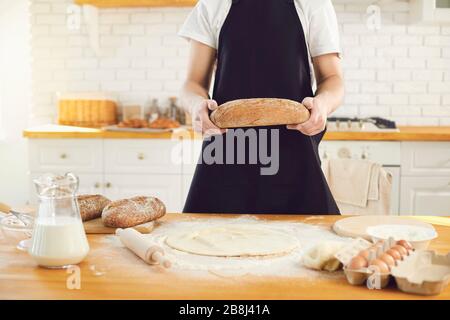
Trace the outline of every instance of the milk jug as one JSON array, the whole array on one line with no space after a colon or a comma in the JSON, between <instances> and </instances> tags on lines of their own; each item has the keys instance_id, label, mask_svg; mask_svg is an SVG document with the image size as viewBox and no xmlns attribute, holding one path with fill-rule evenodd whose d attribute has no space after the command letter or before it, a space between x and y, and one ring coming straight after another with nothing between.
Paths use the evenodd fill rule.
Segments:
<instances>
[{"instance_id":1,"label":"milk jug","mask_svg":"<svg viewBox=\"0 0 450 320\"><path fill-rule=\"evenodd\" d=\"M68 173L62 176L47 174L38 178L33 181L36 188L39 200L39 207L37 216L35 222L29 252L38 265L50 268L62 268L79 263L85 258L89 251L89 246L83 226L76 198L76 192L78 188L78 179L73 173Z\"/></svg>"}]
</instances>

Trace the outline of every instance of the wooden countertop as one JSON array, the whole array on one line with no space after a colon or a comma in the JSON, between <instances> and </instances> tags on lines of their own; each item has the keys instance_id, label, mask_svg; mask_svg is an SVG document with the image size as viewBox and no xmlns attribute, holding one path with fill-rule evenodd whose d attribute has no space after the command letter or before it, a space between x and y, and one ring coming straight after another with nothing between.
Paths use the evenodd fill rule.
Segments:
<instances>
[{"instance_id":1,"label":"wooden countertop","mask_svg":"<svg viewBox=\"0 0 450 320\"><path fill-rule=\"evenodd\" d=\"M347 283L342 272L335 276L308 278L246 276L227 278L209 275L202 276L168 270L163 270L156 266L149 266L125 248L115 248L116 254L112 254L112 235L88 235L91 250L87 258L79 265L81 269L81 290L66 290L66 282L69 275L65 270L52 270L37 267L26 253L17 251L11 244L0 243L0 299L256 299L424 299L450 299L450 286L438 296L428 297L403 293L393 286L380 290L370 290L363 286L353 286ZM435 222L444 221L435 227L440 236L432 242L430 248L442 254L450 252L450 228L447 218L435 218ZM260 216L265 219L299 221L307 223L317 223L330 227L340 216L313 217L303 216L284 216ZM168 214L163 221L196 217L204 217L204 215L192 215ZM428 223L434 218L427 218Z\"/></svg>"},{"instance_id":2,"label":"wooden countertop","mask_svg":"<svg viewBox=\"0 0 450 320\"><path fill-rule=\"evenodd\" d=\"M72 138L123 139L169 139L173 138L172 133L154 133L132 132L120 132L106 131L99 129L86 128L54 125L45 125L24 130L23 136L29 138L45 138L49 139L53 138L57 139ZM400 127L398 132L327 132L324 138L326 140L349 140L372 141L450 141L450 127ZM183 137L192 138L193 134L191 130L178 131L177 135ZM197 134L196 138L200 138Z\"/></svg>"}]
</instances>

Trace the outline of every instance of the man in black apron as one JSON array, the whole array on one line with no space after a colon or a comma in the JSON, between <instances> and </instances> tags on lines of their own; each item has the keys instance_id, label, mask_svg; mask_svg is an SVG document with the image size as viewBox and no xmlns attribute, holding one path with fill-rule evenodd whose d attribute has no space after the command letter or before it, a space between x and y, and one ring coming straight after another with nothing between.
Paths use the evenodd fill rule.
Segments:
<instances>
[{"instance_id":1,"label":"man in black apron","mask_svg":"<svg viewBox=\"0 0 450 320\"><path fill-rule=\"evenodd\" d=\"M183 212L192 213L296 214L339 214L339 210L331 194L321 169L318 151L318 146L325 132L325 119L314 110L310 122L302 126L277 126L239 129L241 134L254 129L257 137L257 148L261 148L261 139L268 137L267 141L263 140L270 154L277 153L279 163L277 173L273 175L261 175L262 164L236 164L218 163L212 164L198 163ZM233 0L231 8L223 24L218 41L217 64L213 96L214 101L203 101L203 108L213 109L217 106L232 100L250 98L283 98L303 102L308 108L312 108L315 102L311 82L311 72L308 58L309 54L302 25L293 0ZM202 151L208 150L208 146L218 140L225 141L228 135L236 133L230 129L221 136L213 136L203 142ZM236 161L238 149L230 150L224 147L222 158L226 159L228 153L232 152ZM249 152L253 151L248 140L245 147L247 161ZM338 92L342 90L342 81L337 81ZM212 124L204 118L207 127L211 128ZM184 89L191 95L196 90ZM318 129L317 125L321 119L323 126ZM336 82L328 85L336 88Z\"/></svg>"}]
</instances>

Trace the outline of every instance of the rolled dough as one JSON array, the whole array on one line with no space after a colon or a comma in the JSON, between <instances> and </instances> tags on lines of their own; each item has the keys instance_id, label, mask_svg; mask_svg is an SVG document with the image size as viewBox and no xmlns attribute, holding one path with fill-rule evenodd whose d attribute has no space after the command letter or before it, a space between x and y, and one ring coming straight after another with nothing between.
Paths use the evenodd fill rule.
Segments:
<instances>
[{"instance_id":1,"label":"rolled dough","mask_svg":"<svg viewBox=\"0 0 450 320\"><path fill-rule=\"evenodd\" d=\"M221 226L209 227L195 230L186 231L168 236L166 240L166 244L175 249L194 254L210 256L232 257L249 256L254 256L277 255L288 253L298 246L298 240L292 236L273 230L268 227L257 226L253 225L225 225Z\"/></svg>"}]
</instances>

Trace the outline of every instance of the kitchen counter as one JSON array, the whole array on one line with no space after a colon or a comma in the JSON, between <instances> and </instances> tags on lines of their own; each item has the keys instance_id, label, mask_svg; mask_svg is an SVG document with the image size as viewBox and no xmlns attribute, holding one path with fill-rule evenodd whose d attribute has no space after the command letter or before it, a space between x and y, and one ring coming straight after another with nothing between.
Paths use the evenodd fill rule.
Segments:
<instances>
[{"instance_id":1,"label":"kitchen counter","mask_svg":"<svg viewBox=\"0 0 450 320\"><path fill-rule=\"evenodd\" d=\"M247 276L227 278L209 275L205 276L193 275L189 272L184 273L161 269L156 266L149 266L125 248L120 249L121 254L111 255L113 235L88 235L91 250L86 260L79 265L81 269L81 290L66 290L66 282L69 275L65 270L51 270L37 267L26 253L20 252L10 245L0 244L0 299L450 299L450 286L440 296L428 297L403 293L392 286L382 290L370 290L363 286L353 286L347 283L342 272L337 276L307 278ZM425 217L425 221L434 223L440 238L433 240L430 248L442 254L450 252L450 229L449 218L441 218ZM266 219L299 221L307 223L316 223L330 227L340 216L313 217L303 216L285 216L261 216ZM161 220L166 221L194 217L206 217L202 215L191 215L169 214Z\"/></svg>"},{"instance_id":2,"label":"kitchen counter","mask_svg":"<svg viewBox=\"0 0 450 320\"><path fill-rule=\"evenodd\" d=\"M100 129L85 128L68 126L52 125L45 125L24 130L23 135L28 138L40 138L53 139L75 138L120 139L171 139L173 135L170 132L160 133L127 132L107 131ZM383 141L450 141L450 127L399 127L399 132L327 132L323 140L340 140ZM192 130L180 130L176 136L188 137L190 138L194 136Z\"/></svg>"}]
</instances>

